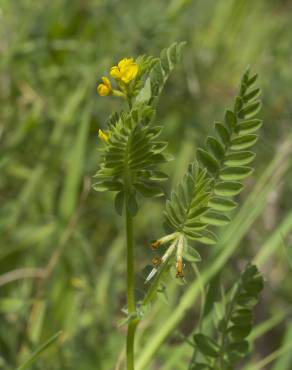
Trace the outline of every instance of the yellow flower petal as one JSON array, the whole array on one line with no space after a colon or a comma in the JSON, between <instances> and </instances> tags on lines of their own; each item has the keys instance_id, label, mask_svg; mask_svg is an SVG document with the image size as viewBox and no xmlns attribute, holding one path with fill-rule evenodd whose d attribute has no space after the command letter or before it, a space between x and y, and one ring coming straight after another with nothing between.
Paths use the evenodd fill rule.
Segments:
<instances>
[{"instance_id":1,"label":"yellow flower petal","mask_svg":"<svg viewBox=\"0 0 292 370\"><path fill-rule=\"evenodd\" d=\"M110 94L110 90L108 88L105 84L99 84L97 88L97 91L100 96L108 96Z\"/></svg>"},{"instance_id":2,"label":"yellow flower petal","mask_svg":"<svg viewBox=\"0 0 292 370\"><path fill-rule=\"evenodd\" d=\"M121 76L121 74L119 68L117 66L113 66L110 71L110 74L114 79L119 80Z\"/></svg>"},{"instance_id":3,"label":"yellow flower petal","mask_svg":"<svg viewBox=\"0 0 292 370\"><path fill-rule=\"evenodd\" d=\"M107 86L110 91L112 91L112 86L110 80L106 77L102 77L103 84Z\"/></svg>"},{"instance_id":4,"label":"yellow flower petal","mask_svg":"<svg viewBox=\"0 0 292 370\"><path fill-rule=\"evenodd\" d=\"M107 143L109 140L109 135L104 132L100 129L98 131L98 137L103 141Z\"/></svg>"},{"instance_id":5,"label":"yellow flower petal","mask_svg":"<svg viewBox=\"0 0 292 370\"><path fill-rule=\"evenodd\" d=\"M135 79L138 73L139 69L138 65L134 62L133 58L123 58L118 64L118 66L113 66L111 69L110 73L112 77L119 81L121 81L127 84L131 81Z\"/></svg>"},{"instance_id":6,"label":"yellow flower petal","mask_svg":"<svg viewBox=\"0 0 292 370\"><path fill-rule=\"evenodd\" d=\"M106 77L102 77L102 79L103 83L99 84L97 88L97 91L100 96L107 96L112 94L113 92L112 86L110 80Z\"/></svg>"},{"instance_id":7,"label":"yellow flower petal","mask_svg":"<svg viewBox=\"0 0 292 370\"><path fill-rule=\"evenodd\" d=\"M136 78L138 71L138 65L136 63L132 63L132 64L125 68L122 74L122 76L121 78L124 83L128 83Z\"/></svg>"},{"instance_id":8,"label":"yellow flower petal","mask_svg":"<svg viewBox=\"0 0 292 370\"><path fill-rule=\"evenodd\" d=\"M134 62L133 58L123 58L118 64L119 69L122 70L128 67L129 66L134 63Z\"/></svg>"}]
</instances>

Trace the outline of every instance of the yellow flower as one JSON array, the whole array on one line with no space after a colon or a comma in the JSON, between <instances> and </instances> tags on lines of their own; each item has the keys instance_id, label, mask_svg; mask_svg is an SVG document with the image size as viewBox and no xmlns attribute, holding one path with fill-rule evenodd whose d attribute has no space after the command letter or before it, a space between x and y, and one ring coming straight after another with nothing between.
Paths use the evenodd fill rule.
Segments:
<instances>
[{"instance_id":1,"label":"yellow flower","mask_svg":"<svg viewBox=\"0 0 292 370\"><path fill-rule=\"evenodd\" d=\"M139 68L137 63L134 62L133 58L124 58L119 62L117 66L113 66L110 71L111 76L115 79L123 82L126 84L135 79L138 73Z\"/></svg>"},{"instance_id":2,"label":"yellow flower","mask_svg":"<svg viewBox=\"0 0 292 370\"><path fill-rule=\"evenodd\" d=\"M112 94L113 90L110 82L108 78L106 77L102 77L102 79L103 83L99 84L97 88L97 91L100 96L107 96Z\"/></svg>"},{"instance_id":3,"label":"yellow flower","mask_svg":"<svg viewBox=\"0 0 292 370\"><path fill-rule=\"evenodd\" d=\"M108 134L104 132L100 129L98 131L98 137L103 141L107 143L109 140L109 134Z\"/></svg>"}]
</instances>

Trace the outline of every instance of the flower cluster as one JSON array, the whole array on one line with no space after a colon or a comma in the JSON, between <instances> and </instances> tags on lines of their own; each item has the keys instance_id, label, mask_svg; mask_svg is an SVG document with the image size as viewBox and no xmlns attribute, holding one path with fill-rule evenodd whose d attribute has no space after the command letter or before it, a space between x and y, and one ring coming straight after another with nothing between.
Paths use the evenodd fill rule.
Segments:
<instances>
[{"instance_id":1,"label":"flower cluster","mask_svg":"<svg viewBox=\"0 0 292 370\"><path fill-rule=\"evenodd\" d=\"M183 269L183 258L184 246L185 242L184 237L181 233L175 232L176 233L169 234L151 243L151 249L155 250L165 243L171 242L170 246L167 249L161 258L154 257L152 261L154 266L149 274L146 279L146 283L154 277L158 271L158 265L164 264L169 260L176 250L176 278L184 278Z\"/></svg>"},{"instance_id":2,"label":"flower cluster","mask_svg":"<svg viewBox=\"0 0 292 370\"><path fill-rule=\"evenodd\" d=\"M119 62L117 66L113 66L110 71L111 77L117 82L119 89L117 90L112 87L110 80L106 77L101 78L102 82L97 87L97 91L100 96L105 96L112 95L127 98L131 93L131 85L130 87L131 82L135 80L137 76L139 71L139 65L135 62L133 58L124 58Z\"/></svg>"},{"instance_id":3,"label":"flower cluster","mask_svg":"<svg viewBox=\"0 0 292 370\"><path fill-rule=\"evenodd\" d=\"M131 81L135 79L138 73L139 69L138 65L134 62L133 58L124 58L119 62L117 66L113 66L110 71L110 75L117 81L121 81L125 84L129 84Z\"/></svg>"},{"instance_id":4,"label":"flower cluster","mask_svg":"<svg viewBox=\"0 0 292 370\"><path fill-rule=\"evenodd\" d=\"M121 97L130 100L133 95L133 84L138 76L139 68L138 64L134 60L133 58L124 58L119 62L117 66L113 66L110 70L110 75L116 82L118 86L118 89L114 89L109 78L105 77L106 76L101 77L102 82L97 86L97 91L100 96L107 96L111 95ZM99 129L98 134L99 139L100 139L106 143L108 143L110 134Z\"/></svg>"}]
</instances>

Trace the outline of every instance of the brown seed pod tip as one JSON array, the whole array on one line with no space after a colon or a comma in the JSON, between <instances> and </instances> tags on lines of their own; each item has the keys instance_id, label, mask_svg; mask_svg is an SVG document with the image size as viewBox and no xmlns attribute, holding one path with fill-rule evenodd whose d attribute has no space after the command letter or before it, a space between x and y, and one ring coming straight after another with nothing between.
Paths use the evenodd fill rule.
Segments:
<instances>
[{"instance_id":1,"label":"brown seed pod tip","mask_svg":"<svg viewBox=\"0 0 292 370\"><path fill-rule=\"evenodd\" d=\"M152 242L151 245L150 244L152 250L156 250L161 244L161 242L157 240L156 240Z\"/></svg>"},{"instance_id":2,"label":"brown seed pod tip","mask_svg":"<svg viewBox=\"0 0 292 370\"><path fill-rule=\"evenodd\" d=\"M177 262L177 266L176 264L177 270L176 277L179 278L180 278L184 277L183 272L183 265L182 258L179 258Z\"/></svg>"},{"instance_id":3,"label":"brown seed pod tip","mask_svg":"<svg viewBox=\"0 0 292 370\"><path fill-rule=\"evenodd\" d=\"M155 266L159 265L161 262L161 258L159 257L153 257L152 260L152 264Z\"/></svg>"}]
</instances>

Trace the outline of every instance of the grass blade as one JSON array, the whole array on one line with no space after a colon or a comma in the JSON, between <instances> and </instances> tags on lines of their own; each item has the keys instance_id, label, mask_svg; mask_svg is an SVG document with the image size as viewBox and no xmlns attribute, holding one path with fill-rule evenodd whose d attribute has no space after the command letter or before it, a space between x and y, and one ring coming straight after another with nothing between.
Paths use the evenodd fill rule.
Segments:
<instances>
[{"instance_id":1,"label":"grass blade","mask_svg":"<svg viewBox=\"0 0 292 370\"><path fill-rule=\"evenodd\" d=\"M37 359L39 357L53 344L56 342L62 333L62 331L59 331L51 337L42 345L33 353L29 359L25 361L22 365L21 365L15 370L21 370L28 369Z\"/></svg>"}]
</instances>

